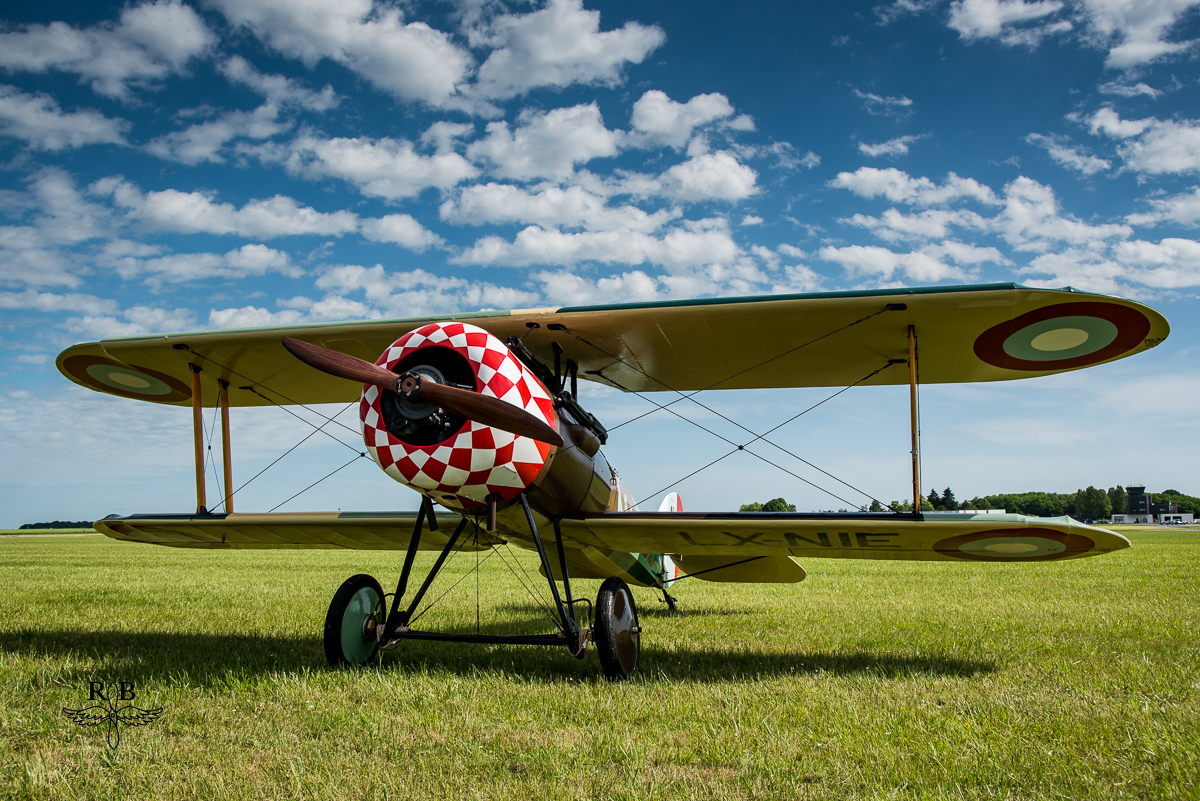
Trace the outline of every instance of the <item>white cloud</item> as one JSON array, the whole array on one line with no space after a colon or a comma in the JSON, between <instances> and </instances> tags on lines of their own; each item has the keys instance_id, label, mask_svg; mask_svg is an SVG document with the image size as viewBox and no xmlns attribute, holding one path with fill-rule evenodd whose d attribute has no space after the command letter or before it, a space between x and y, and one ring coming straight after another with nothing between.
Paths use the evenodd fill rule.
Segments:
<instances>
[{"instance_id":1,"label":"white cloud","mask_svg":"<svg viewBox=\"0 0 1200 801\"><path fill-rule=\"evenodd\" d=\"M305 87L295 80L281 75L261 73L243 57L236 55L219 64L218 69L231 82L246 86L263 96L268 102L278 106L291 106L317 112L328 111L338 106L341 100L334 92L331 86L327 85L319 92L315 92Z\"/></svg>"},{"instance_id":2,"label":"white cloud","mask_svg":"<svg viewBox=\"0 0 1200 801\"><path fill-rule=\"evenodd\" d=\"M239 209L232 204L216 202L212 194L201 192L182 192L172 189L142 193L137 187L118 179L107 179L92 185L96 194L112 195L115 205L127 209L127 217L145 231L192 234L203 233L261 238L309 234L340 236L358 230L358 217L350 211L323 213L307 206L301 206L292 198L281 195L248 202Z\"/></svg>"},{"instance_id":3,"label":"white cloud","mask_svg":"<svg viewBox=\"0 0 1200 801\"><path fill-rule=\"evenodd\" d=\"M117 314L107 315L91 315L67 318L64 322L64 327L75 334L89 339L101 339L107 337L140 335L141 334L187 330L193 326L194 315L191 311L183 308L165 309L141 305L136 305Z\"/></svg>"},{"instance_id":4,"label":"white cloud","mask_svg":"<svg viewBox=\"0 0 1200 801\"><path fill-rule=\"evenodd\" d=\"M1147 201L1153 208L1151 212L1132 214L1126 217L1126 222L1135 225L1153 225L1157 223L1169 221L1188 226L1200 225L1200 188L1196 188L1189 193L1183 193L1167 198L1154 198Z\"/></svg>"},{"instance_id":5,"label":"white cloud","mask_svg":"<svg viewBox=\"0 0 1200 801\"><path fill-rule=\"evenodd\" d=\"M893 0L891 4L876 6L873 10L878 18L878 24L882 26L888 25L900 18L911 15L917 15L931 10L940 4L938 0Z\"/></svg>"},{"instance_id":6,"label":"white cloud","mask_svg":"<svg viewBox=\"0 0 1200 801\"><path fill-rule=\"evenodd\" d=\"M840 265L852 277L865 276L889 279L899 273L912 281L927 283L941 281L952 278L962 281L971 275L961 267L946 263L947 253L934 251L914 251L910 253L897 253L886 248L873 245L853 245L845 247L824 247L816 253L820 258Z\"/></svg>"},{"instance_id":7,"label":"white cloud","mask_svg":"<svg viewBox=\"0 0 1200 801\"><path fill-rule=\"evenodd\" d=\"M424 227L409 214L393 214L381 218L364 220L362 224L362 235L373 241L394 243L417 252L423 252L429 248L441 246L444 242L441 238Z\"/></svg>"},{"instance_id":8,"label":"white cloud","mask_svg":"<svg viewBox=\"0 0 1200 801\"><path fill-rule=\"evenodd\" d=\"M990 229L990 221L973 211L965 210L931 209L912 214L905 214L894 208L886 210L880 217L856 214L839 222L868 229L881 239L891 242L914 240L940 239L949 236L952 228L957 227L983 231Z\"/></svg>"},{"instance_id":9,"label":"white cloud","mask_svg":"<svg viewBox=\"0 0 1200 801\"><path fill-rule=\"evenodd\" d=\"M531 292L453 276L435 275L420 269L407 272L389 272L379 265L369 268L356 265L342 265L327 270L316 282L316 287L329 293L321 303L332 303L345 300L344 296L361 292L365 306L371 310L370 316L407 317L468 310L521 308L535 306L541 302L539 295ZM304 304L293 302L297 307Z\"/></svg>"},{"instance_id":10,"label":"white cloud","mask_svg":"<svg viewBox=\"0 0 1200 801\"><path fill-rule=\"evenodd\" d=\"M761 225L765 222L762 217L755 215L745 215L740 223L741 226L756 226Z\"/></svg>"},{"instance_id":11,"label":"white cloud","mask_svg":"<svg viewBox=\"0 0 1200 801\"><path fill-rule=\"evenodd\" d=\"M23 292L0 292L0 309L18 309L52 313L69 312L76 312L94 315L112 314L117 311L117 303L113 300L85 294L59 294L38 292L28 288Z\"/></svg>"},{"instance_id":12,"label":"white cloud","mask_svg":"<svg viewBox=\"0 0 1200 801\"><path fill-rule=\"evenodd\" d=\"M1063 166L1088 176L1111 168L1111 161L1087 154L1063 144L1056 138L1035 133L1030 133L1025 138L1028 143L1045 149L1053 160Z\"/></svg>"},{"instance_id":13,"label":"white cloud","mask_svg":"<svg viewBox=\"0 0 1200 801\"><path fill-rule=\"evenodd\" d=\"M223 163L226 159L219 153L229 141L239 138L266 139L289 129L291 125L278 121L279 108L269 102L252 111L228 111L213 119L154 139L146 146L148 151L162 158L192 165L204 162Z\"/></svg>"},{"instance_id":14,"label":"white cloud","mask_svg":"<svg viewBox=\"0 0 1200 801\"><path fill-rule=\"evenodd\" d=\"M122 119L109 118L94 110L84 110L71 113L62 112L56 100L45 94L30 95L10 86L0 84L0 134L23 140L31 147L39 150L56 151L98 143L125 145L124 133L129 127L129 123Z\"/></svg>"},{"instance_id":15,"label":"white cloud","mask_svg":"<svg viewBox=\"0 0 1200 801\"><path fill-rule=\"evenodd\" d=\"M1200 242L1178 238L1165 238L1158 243L1137 240L1118 243L1114 249L1115 258L1121 263L1137 265L1143 269L1126 277L1148 287L1172 289L1200 286Z\"/></svg>"},{"instance_id":16,"label":"white cloud","mask_svg":"<svg viewBox=\"0 0 1200 801\"><path fill-rule=\"evenodd\" d=\"M1130 286L1174 290L1200 286L1200 242L1185 239L1165 238L1159 243L1137 240L1117 243L1109 254L1099 254L1091 250L1071 249L1059 253L1040 256L1019 272L1029 275L1050 275L1048 279L1029 280L1030 285L1049 286L1068 284L1093 291L1112 293L1130 293Z\"/></svg>"},{"instance_id":17,"label":"white cloud","mask_svg":"<svg viewBox=\"0 0 1200 801\"><path fill-rule=\"evenodd\" d=\"M669 197L687 201L721 200L736 201L752 196L758 192L756 185L757 174L751 167L741 164L728 150L698 155L665 171L661 180L663 194Z\"/></svg>"},{"instance_id":18,"label":"white cloud","mask_svg":"<svg viewBox=\"0 0 1200 801\"><path fill-rule=\"evenodd\" d=\"M640 63L666 39L660 28L631 22L616 30L600 31L600 11L584 10L581 0L549 0L544 7L526 15L498 15L486 25L471 31L472 45L494 48L479 69L473 92L483 98L504 99L521 94L535 87L546 86L561 88L578 83L617 84L626 63Z\"/></svg>"},{"instance_id":19,"label":"white cloud","mask_svg":"<svg viewBox=\"0 0 1200 801\"><path fill-rule=\"evenodd\" d=\"M405 23L402 11L397 7L365 0L209 0L232 24L249 28L258 38L285 56L300 59L311 68L325 57L360 74L376 86L400 99L422 101L435 106L447 105L472 68L473 59L466 50L454 44L448 35L422 22Z\"/></svg>"},{"instance_id":20,"label":"white cloud","mask_svg":"<svg viewBox=\"0 0 1200 801\"><path fill-rule=\"evenodd\" d=\"M488 183L465 188L455 197L443 203L440 209L441 219L460 225L511 224L532 223L544 228L563 227L595 231L628 230L651 234L680 215L677 209L662 209L651 214L635 206L609 206L605 197L578 186L560 187L556 185L543 185L529 190L506 184Z\"/></svg>"},{"instance_id":21,"label":"white cloud","mask_svg":"<svg viewBox=\"0 0 1200 801\"><path fill-rule=\"evenodd\" d=\"M1097 45L1110 47L1105 65L1113 68L1126 69L1158 60L1162 57L1191 49L1195 42L1168 42L1164 39L1181 17L1197 4L1195 0L1082 0L1082 13L1088 24L1088 35Z\"/></svg>"},{"instance_id":22,"label":"white cloud","mask_svg":"<svg viewBox=\"0 0 1200 801\"><path fill-rule=\"evenodd\" d=\"M596 279L589 279L566 270L557 272L541 272L536 277L542 285L542 291L552 305L563 306L595 305L604 303L648 301L658 299L665 293L658 280L639 270Z\"/></svg>"},{"instance_id":23,"label":"white cloud","mask_svg":"<svg viewBox=\"0 0 1200 801\"><path fill-rule=\"evenodd\" d=\"M191 7L169 0L161 0L125 8L121 13L119 23L108 22L81 29L57 21L47 25L29 25L18 31L0 33L0 65L12 71L43 72L53 70L76 73L98 93L110 97L124 99L130 98L130 86L145 86L182 71L190 60L208 50L217 40Z\"/></svg>"},{"instance_id":24,"label":"white cloud","mask_svg":"<svg viewBox=\"0 0 1200 801\"><path fill-rule=\"evenodd\" d=\"M847 189L863 197L885 197L893 202L903 202L915 205L931 205L948 203L961 199L972 199L985 204L996 204L1000 202L991 189L972 179L964 179L951 172L943 185L939 186L929 179L924 177L915 179L899 169L862 167L853 173L842 172L828 184L833 187Z\"/></svg>"},{"instance_id":25,"label":"white cloud","mask_svg":"<svg viewBox=\"0 0 1200 801\"><path fill-rule=\"evenodd\" d=\"M1154 117L1138 120L1122 120L1114 110L1106 108L1097 111L1088 120L1093 133L1103 133L1109 137L1124 140L1118 151L1128 167L1136 171L1155 174L1192 172L1200 169L1200 120L1160 120Z\"/></svg>"},{"instance_id":26,"label":"white cloud","mask_svg":"<svg viewBox=\"0 0 1200 801\"><path fill-rule=\"evenodd\" d=\"M511 131L506 121L488 123L486 137L467 146L467 155L472 159L490 161L497 176L529 181L538 178L566 178L574 172L575 165L587 162L595 158L615 156L618 152L619 134L605 127L597 105L589 104L555 109L545 114L527 109L518 116L516 128Z\"/></svg>"},{"instance_id":27,"label":"white cloud","mask_svg":"<svg viewBox=\"0 0 1200 801\"><path fill-rule=\"evenodd\" d=\"M412 143L406 140L358 138L322 139L312 135L303 135L290 144L285 163L288 171L312 179L329 177L344 180L357 186L364 194L392 200L415 196L427 188L449 189L462 181L477 176L478 170L460 155L454 152L440 152L428 157L415 152Z\"/></svg>"},{"instance_id":28,"label":"white cloud","mask_svg":"<svg viewBox=\"0 0 1200 801\"><path fill-rule=\"evenodd\" d=\"M20 363L28 364L40 366L48 363L50 357L46 354L23 354L16 357L16 361Z\"/></svg>"},{"instance_id":29,"label":"white cloud","mask_svg":"<svg viewBox=\"0 0 1200 801\"><path fill-rule=\"evenodd\" d=\"M105 261L121 278L132 279L145 276L145 283L155 289L180 282L216 279L240 279L273 273L295 278L304 272L292 263L287 253L259 244L247 244L222 254L204 253L173 254L148 258L132 255L112 258Z\"/></svg>"},{"instance_id":30,"label":"white cloud","mask_svg":"<svg viewBox=\"0 0 1200 801\"><path fill-rule=\"evenodd\" d=\"M1065 5L1057 0L1043 0L1039 2L1026 2L1022 0L956 0L951 5L951 12L948 24L967 40L987 38L998 38L1006 44L1035 44L1043 37L1050 34L1070 30L1073 26L1067 21L1050 22L1021 27L1024 23L1039 22L1061 10Z\"/></svg>"},{"instance_id":31,"label":"white cloud","mask_svg":"<svg viewBox=\"0 0 1200 801\"><path fill-rule=\"evenodd\" d=\"M306 320L305 312L292 309L285 309L274 313L267 309L253 306L209 310L208 327L215 329L233 329L290 325Z\"/></svg>"},{"instance_id":32,"label":"white cloud","mask_svg":"<svg viewBox=\"0 0 1200 801\"><path fill-rule=\"evenodd\" d=\"M29 286L78 286L83 280L78 276L88 271L88 265L68 247L109 236L110 232L109 210L86 200L76 188L70 176L58 169L46 168L35 174L30 181L30 189L24 193L9 192L5 198L10 216L19 218L28 216L27 224L0 226L0 283Z\"/></svg>"},{"instance_id":33,"label":"white cloud","mask_svg":"<svg viewBox=\"0 0 1200 801\"><path fill-rule=\"evenodd\" d=\"M1005 210L992 221L993 228L1018 250L1045 251L1062 244L1088 247L1095 250L1104 248L1109 240L1127 238L1132 232L1128 225L1104 224L1092 225L1060 213L1057 200L1051 188L1027 177L1021 176L1005 186Z\"/></svg>"},{"instance_id":34,"label":"white cloud","mask_svg":"<svg viewBox=\"0 0 1200 801\"><path fill-rule=\"evenodd\" d=\"M1102 84L1097 87L1100 92L1125 97L1135 97L1141 95L1147 95L1156 100L1164 91L1155 89L1143 82L1132 84L1121 81L1112 81Z\"/></svg>"},{"instance_id":35,"label":"white cloud","mask_svg":"<svg viewBox=\"0 0 1200 801\"><path fill-rule=\"evenodd\" d=\"M658 90L649 90L634 105L631 116L632 140L639 146L668 146L678 150L686 145L695 129L712 122L730 117L735 111L724 95L716 93L695 96L686 103L679 103L670 99L666 93Z\"/></svg>"},{"instance_id":36,"label":"white cloud","mask_svg":"<svg viewBox=\"0 0 1200 801\"><path fill-rule=\"evenodd\" d=\"M886 116L901 116L907 114L914 102L906 96L897 97L885 96L865 92L855 89L853 94L863 101L864 109L871 114Z\"/></svg>"},{"instance_id":37,"label":"white cloud","mask_svg":"<svg viewBox=\"0 0 1200 801\"><path fill-rule=\"evenodd\" d=\"M1098 109L1088 120L1092 134L1103 133L1112 138L1124 139L1140 135L1157 120L1153 118L1141 120L1121 120L1119 114L1110 107Z\"/></svg>"},{"instance_id":38,"label":"white cloud","mask_svg":"<svg viewBox=\"0 0 1200 801\"><path fill-rule=\"evenodd\" d=\"M872 157L883 157L907 155L911 144L923 137L918 135L906 135L876 144L868 144L861 141L858 146L860 153Z\"/></svg>"},{"instance_id":39,"label":"white cloud","mask_svg":"<svg viewBox=\"0 0 1200 801\"><path fill-rule=\"evenodd\" d=\"M1083 44L1108 50L1106 66L1117 69L1130 69L1193 49L1194 41L1167 41L1170 32L1196 4L1198 0L1076 0L1068 5L1058 0L1027 2L1023 0L954 0L948 24L968 40L995 38L1006 44L1034 46L1047 36L1074 31Z\"/></svg>"},{"instance_id":40,"label":"white cloud","mask_svg":"<svg viewBox=\"0 0 1200 801\"><path fill-rule=\"evenodd\" d=\"M530 226L519 232L512 242L493 236L481 238L471 247L451 259L451 263L507 266L552 265L570 265L586 261L614 264L636 265L650 263L673 269L733 261L740 253L725 224L715 221L705 221L701 223L691 223L689 229L674 229L659 237L633 231L612 231L569 233Z\"/></svg>"}]
</instances>

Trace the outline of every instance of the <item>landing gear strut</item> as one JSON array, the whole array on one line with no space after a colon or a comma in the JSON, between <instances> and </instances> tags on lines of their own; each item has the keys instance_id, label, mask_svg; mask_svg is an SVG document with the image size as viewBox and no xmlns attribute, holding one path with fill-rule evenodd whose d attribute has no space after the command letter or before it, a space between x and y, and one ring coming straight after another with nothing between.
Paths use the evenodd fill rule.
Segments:
<instances>
[{"instance_id":1,"label":"landing gear strut","mask_svg":"<svg viewBox=\"0 0 1200 801\"><path fill-rule=\"evenodd\" d=\"M563 647L574 656L583 658L589 640L596 643L605 677L611 680L626 679L636 671L640 653L640 629L633 597L624 581L610 577L601 587L595 608L596 624L595 631L580 626L567 570L567 561L557 518L554 522L559 567L565 598L560 595L548 557L526 497L519 496L542 567L548 581L558 619L559 631L548 634L520 635L494 635L420 631L408 627L417 609L469 523L464 517L444 546L436 562L405 610L401 607L425 522L436 532L437 522L431 502L426 498L418 514L390 610L386 610L383 593L378 582L364 573L348 579L334 596L327 616L324 641L327 660L332 667L369 663L378 650L391 650L403 639L433 640L472 643L549 645Z\"/></svg>"}]
</instances>

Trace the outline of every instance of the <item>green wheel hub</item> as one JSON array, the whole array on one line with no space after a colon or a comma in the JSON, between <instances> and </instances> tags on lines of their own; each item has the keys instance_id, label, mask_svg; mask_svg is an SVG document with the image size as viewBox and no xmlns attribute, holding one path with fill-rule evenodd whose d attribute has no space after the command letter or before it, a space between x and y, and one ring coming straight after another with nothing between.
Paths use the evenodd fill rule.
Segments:
<instances>
[{"instance_id":1,"label":"green wheel hub","mask_svg":"<svg viewBox=\"0 0 1200 801\"><path fill-rule=\"evenodd\" d=\"M382 602L383 592L377 581L369 575L359 574L348 579L340 587L331 602L326 619L324 635L325 653L330 666L361 665L372 661L378 649L375 628L377 624L383 622Z\"/></svg>"}]
</instances>

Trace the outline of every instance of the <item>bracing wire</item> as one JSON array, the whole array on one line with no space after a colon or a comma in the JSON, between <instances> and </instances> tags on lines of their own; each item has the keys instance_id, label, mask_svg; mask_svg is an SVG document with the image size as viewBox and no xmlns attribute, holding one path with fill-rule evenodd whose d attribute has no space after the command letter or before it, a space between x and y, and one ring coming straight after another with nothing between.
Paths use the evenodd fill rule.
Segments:
<instances>
[{"instance_id":1,"label":"bracing wire","mask_svg":"<svg viewBox=\"0 0 1200 801\"><path fill-rule=\"evenodd\" d=\"M879 501L873 495L845 481L772 441L765 439L767 435L796 419L802 415L796 415L762 435L755 435L755 432L695 399L696 395L780 358L831 336L890 310L885 308L787 350L691 393L685 393L652 376L644 370L571 331L564 326L563 330L576 339L641 374L651 381L681 396L665 404L660 404L648 398L643 394L624 387L612 379L601 375L600 377L654 405L655 409L621 423L609 430L613 431L659 410L665 410L677 417L731 444L737 444L705 427L668 408L684 400L688 400L755 437L751 442L762 439L769 445L798 460L860 494L872 500ZM849 505L853 503L776 465L763 457L750 451L753 455ZM896 361L890 361L882 367L842 390L861 384ZM805 413L840 394L840 391L801 413ZM749 442L738 448L743 449Z\"/></svg>"},{"instance_id":2,"label":"bracing wire","mask_svg":"<svg viewBox=\"0 0 1200 801\"><path fill-rule=\"evenodd\" d=\"M306 487L289 498L273 507L269 512L273 512L277 509L331 477L346 467L362 458L365 458L365 454L359 454L344 464L320 479Z\"/></svg>"},{"instance_id":3,"label":"bracing wire","mask_svg":"<svg viewBox=\"0 0 1200 801\"><path fill-rule=\"evenodd\" d=\"M668 412L735 447L732 451L669 485L666 489L673 487L738 451L744 451L773 467L792 476L814 488L851 506L856 505L850 501L773 462L765 457L746 448L757 440L765 438L766 434L757 435L747 443L739 444L679 414L673 410L667 409ZM768 434L789 423L837 396L862 383L896 362L889 362L850 385L841 389L815 404L802 411L770 431L766 432ZM869 494L830 474L800 457L794 455L784 449L780 449L799 460L869 498L875 499ZM645 397L638 393L634 393L648 402L657 405L655 401ZM661 490L635 505L639 505L658 495Z\"/></svg>"},{"instance_id":4,"label":"bracing wire","mask_svg":"<svg viewBox=\"0 0 1200 801\"><path fill-rule=\"evenodd\" d=\"M284 458L303 444L321 430L321 428L314 426L314 430L304 437L298 442L253 476L230 493L229 494L230 498L245 488L268 470L277 464ZM350 403L338 413L340 415L356 403L355 401ZM218 506L224 505L224 497Z\"/></svg>"}]
</instances>

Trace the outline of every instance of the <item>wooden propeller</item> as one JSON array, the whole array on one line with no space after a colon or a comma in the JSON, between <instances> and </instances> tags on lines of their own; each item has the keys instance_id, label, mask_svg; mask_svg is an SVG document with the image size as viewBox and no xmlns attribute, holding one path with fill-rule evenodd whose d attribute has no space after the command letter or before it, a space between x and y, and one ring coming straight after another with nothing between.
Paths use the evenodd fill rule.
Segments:
<instances>
[{"instance_id":1,"label":"wooden propeller","mask_svg":"<svg viewBox=\"0 0 1200 801\"><path fill-rule=\"evenodd\" d=\"M387 391L395 392L408 400L433 405L459 416L518 435L561 447L564 443L562 437L543 421L523 409L496 398L471 391L439 384L412 371L398 375L382 367L350 355L285 336L281 342L289 352L316 369L342 378L376 386Z\"/></svg>"}]
</instances>

